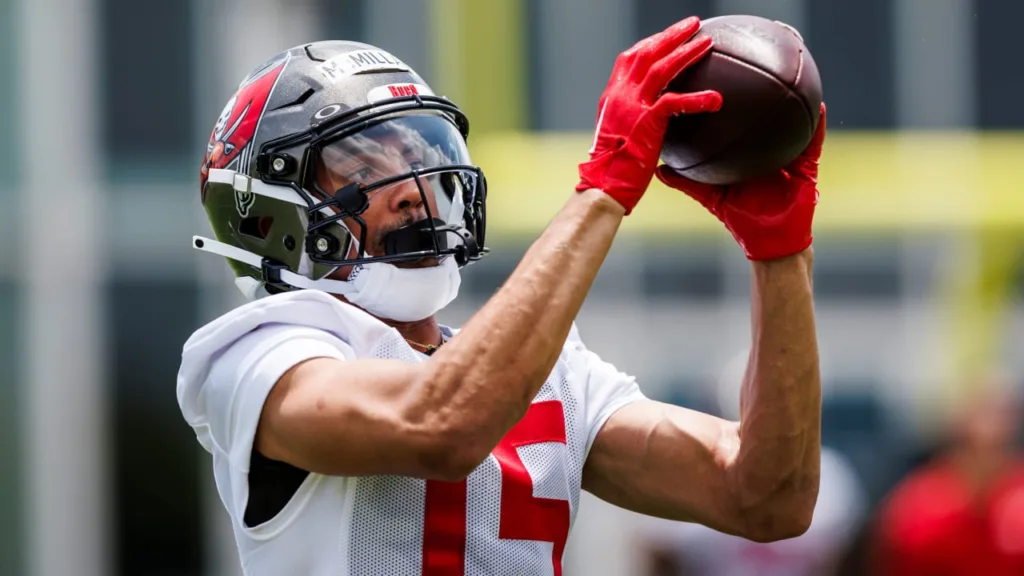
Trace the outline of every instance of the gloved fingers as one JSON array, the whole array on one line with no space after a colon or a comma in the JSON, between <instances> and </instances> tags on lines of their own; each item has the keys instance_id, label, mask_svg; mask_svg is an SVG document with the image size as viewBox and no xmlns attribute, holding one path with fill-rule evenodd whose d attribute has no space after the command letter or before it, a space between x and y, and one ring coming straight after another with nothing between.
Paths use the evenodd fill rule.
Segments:
<instances>
[{"instance_id":1,"label":"gloved fingers","mask_svg":"<svg viewBox=\"0 0 1024 576\"><path fill-rule=\"evenodd\" d=\"M673 51L653 63L650 67L642 82L641 91L641 97L648 102L655 100L678 74L704 57L711 51L713 44L710 36L703 36L674 47Z\"/></svg>"},{"instance_id":2,"label":"gloved fingers","mask_svg":"<svg viewBox=\"0 0 1024 576\"><path fill-rule=\"evenodd\" d=\"M640 41L621 54L620 58L631 61L634 65L633 72L642 75L635 78L639 81L646 72L653 64L669 54L699 31L701 22L697 16L691 16L676 23L664 30Z\"/></svg>"},{"instance_id":3,"label":"gloved fingers","mask_svg":"<svg viewBox=\"0 0 1024 576\"><path fill-rule=\"evenodd\" d=\"M684 177L667 165L662 164L656 171L655 175L661 182L670 187L683 192L698 202L705 208L717 215L718 211L718 206L724 194L724 189L718 186L697 182Z\"/></svg>"},{"instance_id":4,"label":"gloved fingers","mask_svg":"<svg viewBox=\"0 0 1024 576\"><path fill-rule=\"evenodd\" d=\"M826 136L827 130L827 123L826 106L824 102L821 105L821 115L815 132L809 144L801 154L800 158L817 160L820 156Z\"/></svg>"},{"instance_id":5,"label":"gloved fingers","mask_svg":"<svg viewBox=\"0 0 1024 576\"><path fill-rule=\"evenodd\" d=\"M710 90L692 93L668 93L660 96L650 112L660 121L666 124L672 116L683 114L706 113L718 112L722 105L722 95L716 91Z\"/></svg>"}]
</instances>

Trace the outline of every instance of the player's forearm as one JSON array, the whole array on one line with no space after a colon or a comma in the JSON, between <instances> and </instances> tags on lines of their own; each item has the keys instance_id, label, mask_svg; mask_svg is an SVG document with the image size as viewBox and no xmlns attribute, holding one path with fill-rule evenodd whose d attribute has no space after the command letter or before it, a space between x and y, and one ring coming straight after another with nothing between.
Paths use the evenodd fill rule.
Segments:
<instances>
[{"instance_id":1,"label":"player's forearm","mask_svg":"<svg viewBox=\"0 0 1024 576\"><path fill-rule=\"evenodd\" d=\"M610 248L624 213L620 205L598 190L574 195L529 250L508 280L481 310L471 318L458 335L439 350L431 359L416 401L419 417L432 419L473 446L468 449L484 457L522 416L554 366L573 322Z\"/></svg>"},{"instance_id":2,"label":"player's forearm","mask_svg":"<svg viewBox=\"0 0 1024 576\"><path fill-rule=\"evenodd\" d=\"M740 446L737 458L730 470L731 480L741 507L754 525L750 527L753 534L766 533L773 537L779 531L806 530L816 501L819 479L821 390L811 280L812 252L808 250L792 257L753 264L752 321L753 345L741 396Z\"/></svg>"}]
</instances>

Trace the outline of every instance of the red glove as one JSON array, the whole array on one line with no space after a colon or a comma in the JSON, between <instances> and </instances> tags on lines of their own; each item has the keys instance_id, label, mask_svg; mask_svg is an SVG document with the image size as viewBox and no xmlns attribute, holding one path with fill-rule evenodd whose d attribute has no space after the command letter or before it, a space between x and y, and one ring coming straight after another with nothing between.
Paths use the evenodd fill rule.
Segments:
<instances>
[{"instance_id":1,"label":"red glove","mask_svg":"<svg viewBox=\"0 0 1024 576\"><path fill-rule=\"evenodd\" d=\"M691 17L676 24L664 31L641 41L618 56L606 89L599 102L599 115L590 160L579 165L580 182L575 190L600 189L617 200L630 213L648 187L658 163L664 136L670 118L676 114L718 111L721 105L721 95L713 91L685 94L661 94L671 80L683 70L705 56L711 48L711 39L707 36L691 40L700 27L699 18Z\"/></svg>"},{"instance_id":2,"label":"red glove","mask_svg":"<svg viewBox=\"0 0 1024 576\"><path fill-rule=\"evenodd\" d=\"M812 244L812 221L819 194L817 189L818 163L826 133L825 105L822 104L819 125L808 147L785 169L754 180L730 186L717 186L695 182L681 176L665 164L658 168L657 177L666 185L684 192L699 202L722 222L741 246L749 260L771 260L799 253Z\"/></svg>"}]
</instances>

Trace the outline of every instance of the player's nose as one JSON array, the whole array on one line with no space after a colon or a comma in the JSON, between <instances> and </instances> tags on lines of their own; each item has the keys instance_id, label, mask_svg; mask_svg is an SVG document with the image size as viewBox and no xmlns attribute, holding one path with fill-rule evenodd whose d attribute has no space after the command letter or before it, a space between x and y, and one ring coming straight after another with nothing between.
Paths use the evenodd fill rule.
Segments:
<instances>
[{"instance_id":1,"label":"player's nose","mask_svg":"<svg viewBox=\"0 0 1024 576\"><path fill-rule=\"evenodd\" d=\"M390 212L399 213L403 213L412 211L423 212L424 199L419 187L414 179L409 179L392 186L388 198L388 204ZM428 184L423 181L423 193L429 193Z\"/></svg>"}]
</instances>

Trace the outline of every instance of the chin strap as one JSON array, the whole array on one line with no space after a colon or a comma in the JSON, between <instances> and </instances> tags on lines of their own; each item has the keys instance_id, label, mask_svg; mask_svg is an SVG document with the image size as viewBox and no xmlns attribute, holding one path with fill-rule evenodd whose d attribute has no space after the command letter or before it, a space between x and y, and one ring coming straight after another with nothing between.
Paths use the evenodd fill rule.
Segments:
<instances>
[{"instance_id":1,"label":"chin strap","mask_svg":"<svg viewBox=\"0 0 1024 576\"><path fill-rule=\"evenodd\" d=\"M301 289L314 289L333 294L346 295L352 293L354 289L351 285L343 281L327 279L315 280L295 273L289 270L283 265L262 257L257 254L214 240L199 236L193 236L192 244L195 249L220 256L246 264L260 270L262 274L262 283L272 285L286 285ZM248 297L247 290L242 290Z\"/></svg>"}]
</instances>

